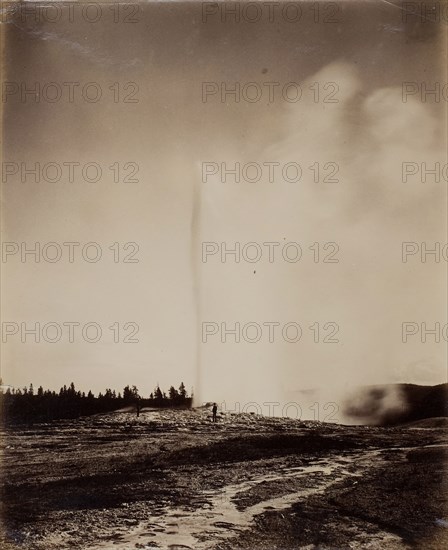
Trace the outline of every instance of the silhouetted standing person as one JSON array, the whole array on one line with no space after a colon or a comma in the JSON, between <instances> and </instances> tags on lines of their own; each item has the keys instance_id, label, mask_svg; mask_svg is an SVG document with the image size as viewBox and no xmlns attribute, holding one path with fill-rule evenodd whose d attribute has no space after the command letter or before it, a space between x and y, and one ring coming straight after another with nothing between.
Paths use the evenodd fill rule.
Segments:
<instances>
[{"instance_id":1,"label":"silhouetted standing person","mask_svg":"<svg viewBox=\"0 0 448 550\"><path fill-rule=\"evenodd\" d=\"M217 420L217 407L216 403L214 403L212 409L212 418L213 422L216 422Z\"/></svg>"}]
</instances>

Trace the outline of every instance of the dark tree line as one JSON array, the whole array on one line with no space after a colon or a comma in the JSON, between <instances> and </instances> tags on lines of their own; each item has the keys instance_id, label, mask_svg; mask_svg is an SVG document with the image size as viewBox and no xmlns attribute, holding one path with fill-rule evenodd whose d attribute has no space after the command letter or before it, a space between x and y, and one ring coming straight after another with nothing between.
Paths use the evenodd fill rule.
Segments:
<instances>
[{"instance_id":1,"label":"dark tree line","mask_svg":"<svg viewBox=\"0 0 448 550\"><path fill-rule=\"evenodd\" d=\"M19 389L0 387L0 411L4 423L25 422L39 422L60 419L71 419L101 413L110 412L126 407L139 411L144 407L164 408L175 407L191 407L193 396L189 396L183 383L177 389L172 386L169 388L168 395L157 386L148 398L142 398L136 386L126 386L121 394L109 388L95 396L90 390L87 394L76 389L73 381L67 388L66 384L57 392L49 390L44 390L41 385L36 392L33 385Z\"/></svg>"}]
</instances>

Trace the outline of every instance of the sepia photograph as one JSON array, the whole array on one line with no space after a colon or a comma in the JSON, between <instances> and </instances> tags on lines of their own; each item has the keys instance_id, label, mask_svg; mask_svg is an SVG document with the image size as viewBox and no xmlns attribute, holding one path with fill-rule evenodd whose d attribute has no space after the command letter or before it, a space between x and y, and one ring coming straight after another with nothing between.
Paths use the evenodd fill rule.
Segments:
<instances>
[{"instance_id":1,"label":"sepia photograph","mask_svg":"<svg viewBox=\"0 0 448 550\"><path fill-rule=\"evenodd\" d=\"M448 539L448 0L268 0L199 2L195 0L1 0L0 5L1 95L1 185L0 550L444 550Z\"/></svg>"}]
</instances>

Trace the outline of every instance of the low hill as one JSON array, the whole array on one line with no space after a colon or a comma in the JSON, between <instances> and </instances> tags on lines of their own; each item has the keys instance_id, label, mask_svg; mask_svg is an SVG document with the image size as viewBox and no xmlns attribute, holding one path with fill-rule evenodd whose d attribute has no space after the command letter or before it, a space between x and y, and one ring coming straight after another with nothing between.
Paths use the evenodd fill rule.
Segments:
<instances>
[{"instance_id":1,"label":"low hill","mask_svg":"<svg viewBox=\"0 0 448 550\"><path fill-rule=\"evenodd\" d=\"M424 429L436 429L440 428L447 429L448 427L448 417L435 417L433 418L428 418L408 423L404 425L404 427Z\"/></svg>"},{"instance_id":2,"label":"low hill","mask_svg":"<svg viewBox=\"0 0 448 550\"><path fill-rule=\"evenodd\" d=\"M358 389L346 398L343 409L344 414L359 422L377 425L390 426L414 422L432 418L448 417L448 384L441 384L434 386L424 386L412 384L389 384L387 385L367 386Z\"/></svg>"}]
</instances>

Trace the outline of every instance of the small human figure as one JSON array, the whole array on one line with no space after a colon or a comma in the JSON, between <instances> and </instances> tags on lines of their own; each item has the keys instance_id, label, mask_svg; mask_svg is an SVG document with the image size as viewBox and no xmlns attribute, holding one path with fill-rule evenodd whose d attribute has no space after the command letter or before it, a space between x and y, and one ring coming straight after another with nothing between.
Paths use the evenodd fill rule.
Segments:
<instances>
[{"instance_id":1,"label":"small human figure","mask_svg":"<svg viewBox=\"0 0 448 550\"><path fill-rule=\"evenodd\" d=\"M212 409L212 421L215 422L217 421L217 407L216 403L214 403Z\"/></svg>"},{"instance_id":2,"label":"small human figure","mask_svg":"<svg viewBox=\"0 0 448 550\"><path fill-rule=\"evenodd\" d=\"M140 401L138 397L136 400L136 413L137 417L139 417L140 411Z\"/></svg>"}]
</instances>

